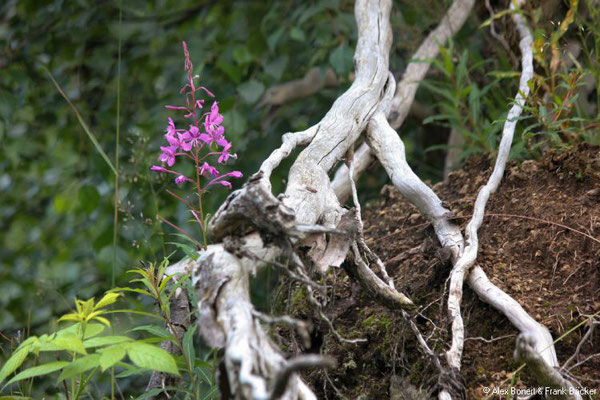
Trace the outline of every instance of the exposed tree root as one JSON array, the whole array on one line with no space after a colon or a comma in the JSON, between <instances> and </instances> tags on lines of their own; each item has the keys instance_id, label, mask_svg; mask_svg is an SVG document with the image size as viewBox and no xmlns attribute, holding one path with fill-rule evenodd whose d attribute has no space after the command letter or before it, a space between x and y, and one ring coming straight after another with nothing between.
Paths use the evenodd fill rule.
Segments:
<instances>
[{"instance_id":1,"label":"exposed tree root","mask_svg":"<svg viewBox=\"0 0 600 400\"><path fill-rule=\"evenodd\" d=\"M464 387L460 375L460 365L464 341L464 328L460 311L463 280L467 277L472 288L480 297L504 314L521 332L516 354L525 361L538 381L552 387L569 388L573 385L560 375L551 336L546 328L534 320L510 297L492 284L479 267L471 268L476 260L478 248L477 230L481 225L487 200L499 185L509 153L516 122L522 110L532 72L531 35L521 14L512 14L520 34L523 71L515 103L508 114L494 170L487 184L480 190L464 240L459 228L450 222L451 214L434 192L416 176L406 162L404 145L394 129L402 124L414 99L418 83L427 73L429 63L410 63L398 85L387 68L392 36L389 19L391 0L357 0L355 5L358 39L355 55L355 78L349 89L337 99L321 121L305 131L284 134L282 145L269 156L242 189L231 194L210 223L212 238L222 243L209 246L193 264L193 282L197 291L200 331L210 346L224 348L224 369L227 379L221 382L223 393L237 399L315 399L314 394L298 376L300 370L334 365L329 358L317 355L286 359L262 328L261 323L286 323L301 331L301 323L287 317L271 318L256 312L250 300L249 277L267 263L272 262L306 285L309 301L339 340L344 340L326 317L313 293L319 286L313 282L296 251L298 247L309 247L308 254L320 272L340 264L348 253L353 262L344 264L345 268L365 289L390 308L401 309L421 348L431 359L439 373L440 398L464 399ZM432 351L408 314L414 307L412 301L396 290L383 264L362 239L362 220L354 181L371 161L369 146L396 187L432 223L441 245L452 254L453 268L451 273L448 306L452 329L452 344L444 360ZM475 0L455 0L439 26L431 32L413 58L427 61L436 56L440 45L460 29L473 6ZM291 167L286 192L276 198L271 192L270 175L296 147L306 145ZM368 146L363 144L355 155L351 149L366 129ZM328 174L345 156L348 160L331 182ZM348 211L340 205L351 194L356 208ZM289 265L278 264L277 257L287 257ZM180 271L183 265L175 264L168 272ZM379 276L368 267L374 264Z\"/></svg>"}]
</instances>

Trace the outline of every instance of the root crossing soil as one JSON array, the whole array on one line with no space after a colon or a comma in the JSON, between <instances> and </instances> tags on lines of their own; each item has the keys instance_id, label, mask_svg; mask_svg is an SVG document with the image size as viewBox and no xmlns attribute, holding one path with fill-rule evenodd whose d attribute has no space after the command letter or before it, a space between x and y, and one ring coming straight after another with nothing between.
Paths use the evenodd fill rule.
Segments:
<instances>
[{"instance_id":1,"label":"root crossing soil","mask_svg":"<svg viewBox=\"0 0 600 400\"><path fill-rule=\"evenodd\" d=\"M551 151L540 160L509 164L499 191L491 196L480 233L480 250L477 262L495 284L515 298L531 316L548 327L555 339L569 333L555 345L561 365L572 355L587 329L586 325L572 329L600 310L600 153L598 147L582 145L568 152ZM327 373L315 372L305 375L320 398L376 399L387 398L398 388L389 382L401 380L400 387L410 382L424 399L436 395L435 371L429 360L418 350L412 333L397 312L384 308L363 292L340 269L323 278L332 288L330 301L325 311L341 334L350 338L365 338L366 342L355 344L340 343L328 331L326 325L314 318L304 304L303 290L291 291L289 303L292 313L311 318L315 326L312 350L336 356L340 367ZM432 228L393 187L385 186L381 192L380 199L364 208L365 236L368 244L384 261L398 288L423 309L416 322L430 345L440 355L449 341L445 290L451 266L446 253L440 248ZM512 358L517 331L506 318L478 299L466 285L462 308L466 331L462 371L469 399L485 398L484 387L534 386L525 368L515 374L520 365ZM490 161L484 158L470 159L463 170L452 172L448 182L435 185L434 189L456 216L455 222L463 227L469 220L477 191L491 173ZM583 387L600 389L600 354L570 371ZM579 356L572 365L600 352L600 327L582 346Z\"/></svg>"}]
</instances>

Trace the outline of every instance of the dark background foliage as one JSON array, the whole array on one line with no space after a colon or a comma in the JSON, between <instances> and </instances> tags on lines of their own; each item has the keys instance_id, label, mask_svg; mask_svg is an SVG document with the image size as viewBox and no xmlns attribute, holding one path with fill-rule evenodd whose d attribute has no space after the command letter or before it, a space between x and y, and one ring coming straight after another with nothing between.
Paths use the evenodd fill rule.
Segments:
<instances>
[{"instance_id":1,"label":"dark background foliage","mask_svg":"<svg viewBox=\"0 0 600 400\"><path fill-rule=\"evenodd\" d=\"M224 112L226 131L239 157L234 166L248 175L256 171L263 158L279 144L283 132L304 129L319 120L339 93L349 85L347 80L338 88L324 90L313 97L274 109L255 108L266 87L300 77L313 66L331 67L345 79L351 70L356 34L352 2L339 0L303 2L297 1L258 2L128 1L121 3L122 20L119 24L119 3L110 1L9 1L2 6L0 25L0 137L3 155L0 161L0 228L3 237L0 252L0 329L8 335L28 326L37 328L72 306L72 297L88 298L110 286L114 270L116 283L125 281L124 271L141 260L159 259L178 249L167 242L177 241L170 228L157 223L157 213L199 234L181 206L163 190L173 185L171 179L154 175L147 169L156 159L169 112L163 106L181 102L178 93L184 78L181 40L187 41L195 67L204 85L214 92ZM116 141L119 33L121 37L120 179L117 248L113 247L115 177L84 132L72 110L53 85L43 68L47 67L80 112L114 165ZM417 18L417 3L405 5L406 15L394 12L395 23L410 26L397 40L398 57L393 57L393 68L401 72L407 60L399 55L407 53L444 11L443 3ZM207 198L213 212L228 193L225 188L215 188ZM274 191L284 188L285 164L274 181ZM369 182L374 188L384 180L374 176Z\"/></svg>"},{"instance_id":2,"label":"dark background foliage","mask_svg":"<svg viewBox=\"0 0 600 400\"><path fill-rule=\"evenodd\" d=\"M222 1L160 0L97 1L89 0L63 1L7 0L0 8L0 205L0 323L5 351L22 330L39 332L56 325L56 317L72 308L74 297L89 298L128 280L125 272L142 260L159 260L169 255L178 260L183 255L172 242L180 241L172 229L156 220L157 213L199 236L184 208L163 191L173 186L172 179L151 173L148 167L156 162L167 118L173 115L163 106L181 102L178 93L184 81L182 40L188 43L192 60L203 84L215 93L224 115L226 132L239 158L233 164L248 177L280 142L283 132L305 129L320 119L338 95L349 86L356 33L351 0ZM410 161L420 175L433 181L440 180L444 152L433 146L445 143L449 127L456 125L469 129L469 111L485 119L490 126L482 127L481 138L468 143L480 151L492 148L499 132L494 124L506 111L517 82L514 76L495 81L486 74L492 71L509 71L517 67L502 46L478 26L490 13L480 5L467 25L460 33L439 68L432 68L430 90L419 90L418 101L442 115L452 108L457 114L424 126L421 119L411 116L402 129ZM436 26L450 1L395 1L393 14L394 42L390 65L399 80L411 54L428 32ZM313 66L332 68L342 79L342 85L280 107L256 107L266 88L301 77ZM51 82L44 69L48 69L80 112L113 164L119 147L119 181L116 241L114 212L115 176L90 141L73 112ZM449 64L459 67L464 58L462 82L480 90L492 83L482 101L467 93L451 92L453 82L446 73ZM374 198L387 178L381 169L374 168L361 182L363 200ZM223 188L214 188L208 196L208 212L213 212L229 192ZM274 192L285 188L287 160L273 178ZM116 143L119 81L120 85L120 140ZM440 89L449 91L449 106L440 101ZM118 75L119 37L121 41L121 69ZM543 35L545 25L539 24L537 36ZM510 25L499 26L510 34ZM507 5L493 4L499 11Z\"/></svg>"}]
</instances>

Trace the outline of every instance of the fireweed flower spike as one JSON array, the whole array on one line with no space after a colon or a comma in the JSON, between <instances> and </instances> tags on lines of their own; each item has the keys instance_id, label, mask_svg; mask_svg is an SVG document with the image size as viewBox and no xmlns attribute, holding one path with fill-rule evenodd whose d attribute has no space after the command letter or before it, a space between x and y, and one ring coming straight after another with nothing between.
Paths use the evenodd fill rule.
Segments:
<instances>
[{"instance_id":1,"label":"fireweed flower spike","mask_svg":"<svg viewBox=\"0 0 600 400\"><path fill-rule=\"evenodd\" d=\"M187 176L181 172L169 169L163 166L153 165L150 169L155 172L175 175L175 184L182 186L186 184L192 184L198 201L197 206L186 200L185 196L181 197L169 192L188 207L194 218L200 225L206 246L206 232L203 220L202 198L211 185L219 184L231 190L232 185L227 178L241 178L243 174L239 171L220 173L211 163L225 165L230 158L236 158L235 154L230 153L232 145L225 137L224 117L219 111L218 101L213 101L210 112L201 113L206 99L197 99L197 95L206 95L214 99L214 94L203 86L198 86L196 81L200 76L193 76L193 65L190 59L187 44L183 42L184 57L185 59L184 68L186 72L186 82L180 92L185 98L185 105L166 105L167 109L180 113L189 125L189 129L178 129L175 122L172 118L168 118L168 123L164 135L167 145L160 147L161 153L157 159L171 169L178 161L185 161L193 163L194 169L194 176Z\"/></svg>"}]
</instances>

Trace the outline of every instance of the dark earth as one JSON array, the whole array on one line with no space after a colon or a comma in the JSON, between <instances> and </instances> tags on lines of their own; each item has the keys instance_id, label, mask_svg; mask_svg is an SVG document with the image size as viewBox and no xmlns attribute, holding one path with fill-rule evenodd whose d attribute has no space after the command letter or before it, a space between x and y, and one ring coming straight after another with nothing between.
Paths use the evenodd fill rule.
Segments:
<instances>
[{"instance_id":1,"label":"dark earth","mask_svg":"<svg viewBox=\"0 0 600 400\"><path fill-rule=\"evenodd\" d=\"M548 327L555 339L561 338L555 345L561 366L573 354L588 329L590 317L600 318L600 148L585 144L569 151L552 150L535 161L513 162L508 165L499 190L490 197L483 226L479 231L480 247L478 262L492 282L517 300L531 316ZM396 374L405 383L409 382L428 398L436 397L436 372L430 360L419 351L413 334L397 310L391 310L379 304L352 282L344 271L337 269L322 280L332 287L329 302L324 311L342 336L348 338L365 338L366 342L355 344L339 342L306 304L305 291L295 283L284 288L289 313L312 320L314 327L312 348L306 349L282 327L279 333L285 347L291 354L298 350L320 352L334 356L339 366L327 372L315 371L304 375L320 399L365 399L390 398L390 378ZM392 186L385 186L378 200L364 208L366 243L382 258L398 289L409 296L422 310L416 321L431 348L441 355L449 342L446 286L451 265L438 243L432 228ZM535 383L513 358L517 331L505 317L480 300L465 284L462 308L466 337L462 371L469 400L486 398L483 387L535 387ZM455 214L457 223L464 227L470 218L477 191L491 174L491 161L486 158L471 158L462 170L451 173L448 182L435 184L434 190ZM600 390L600 329L596 329L588 340L583 343L571 366L595 354L590 359L569 371L582 387Z\"/></svg>"}]
</instances>

